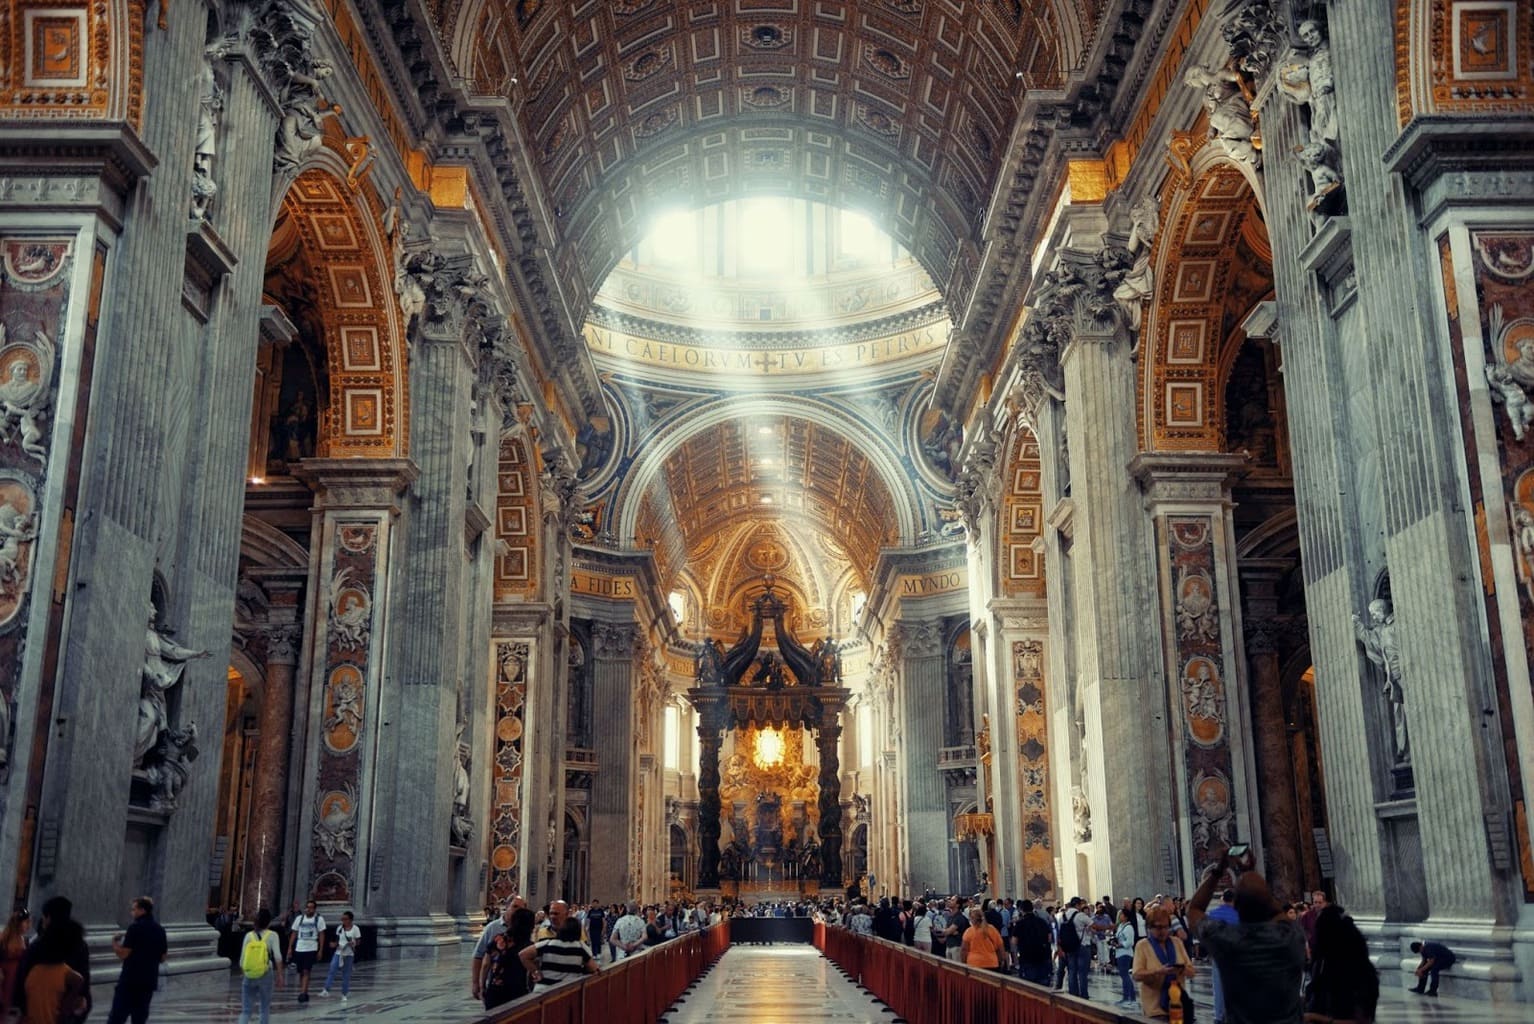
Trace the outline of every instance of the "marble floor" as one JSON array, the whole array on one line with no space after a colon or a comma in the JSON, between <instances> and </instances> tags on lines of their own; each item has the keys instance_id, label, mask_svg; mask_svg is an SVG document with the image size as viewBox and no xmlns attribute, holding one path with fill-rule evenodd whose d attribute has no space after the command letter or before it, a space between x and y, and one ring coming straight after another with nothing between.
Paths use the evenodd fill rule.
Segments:
<instances>
[{"instance_id":1,"label":"marble floor","mask_svg":"<svg viewBox=\"0 0 1534 1024\"><path fill-rule=\"evenodd\" d=\"M791 1024L887 1022L890 1015L882 1013L810 946L736 946L687 997L669 1010L665 1018L670 1024ZM287 971L287 988L277 994L272 1011L272 1020L284 1022L368 1022L372 1024L451 1024L472 1019L480 1010L468 993L469 947L464 946L432 959L390 960L361 963L355 970L350 1001L340 1004L338 992L327 999L319 996L323 972L317 968L309 1004L297 1004L294 972ZM240 983L236 972L174 976L152 1006L151 1021L208 1024L234 1024L240 1012ZM1387 991L1379 1007L1378 1024L1498 1024L1534 1020L1534 1012L1445 997L1435 1001ZM1110 1004L1118 997L1117 981L1093 975L1089 993L1095 1002ZM111 985L96 985L94 1021L105 1020L111 997ZM1205 984L1194 989L1201 1006L1200 1024L1212 1024Z\"/></svg>"}]
</instances>

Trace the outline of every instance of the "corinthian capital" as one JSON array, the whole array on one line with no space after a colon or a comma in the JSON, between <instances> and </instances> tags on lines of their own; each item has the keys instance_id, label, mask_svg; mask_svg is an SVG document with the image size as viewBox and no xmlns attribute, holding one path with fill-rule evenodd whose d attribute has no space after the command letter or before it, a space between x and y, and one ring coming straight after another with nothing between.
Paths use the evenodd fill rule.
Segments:
<instances>
[{"instance_id":1,"label":"corinthian capital","mask_svg":"<svg viewBox=\"0 0 1534 1024\"><path fill-rule=\"evenodd\" d=\"M487 297L488 278L477 269L472 255L465 253L446 255L433 245L404 255L401 280L397 283L402 309L407 317L414 315L417 329L423 336L439 340L472 342L478 349L491 325L494 314Z\"/></svg>"},{"instance_id":2,"label":"corinthian capital","mask_svg":"<svg viewBox=\"0 0 1534 1024\"><path fill-rule=\"evenodd\" d=\"M904 660L938 656L941 651L941 626L937 621L897 622L892 628L889 635L889 644L896 657Z\"/></svg>"},{"instance_id":3,"label":"corinthian capital","mask_svg":"<svg viewBox=\"0 0 1534 1024\"><path fill-rule=\"evenodd\" d=\"M301 627L295 623L270 624L265 631L267 658L268 664L296 665L298 648L301 641Z\"/></svg>"},{"instance_id":4,"label":"corinthian capital","mask_svg":"<svg viewBox=\"0 0 1534 1024\"><path fill-rule=\"evenodd\" d=\"M639 635L637 629L629 624L613 624L597 622L593 625L591 633L594 657L604 660L631 660L634 656Z\"/></svg>"}]
</instances>

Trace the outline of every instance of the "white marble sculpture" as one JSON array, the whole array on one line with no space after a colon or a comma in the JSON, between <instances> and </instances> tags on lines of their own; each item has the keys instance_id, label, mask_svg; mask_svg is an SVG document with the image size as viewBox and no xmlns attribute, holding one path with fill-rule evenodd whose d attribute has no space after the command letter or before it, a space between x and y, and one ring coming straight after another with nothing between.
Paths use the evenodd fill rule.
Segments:
<instances>
[{"instance_id":1,"label":"white marble sculpture","mask_svg":"<svg viewBox=\"0 0 1534 1024\"><path fill-rule=\"evenodd\" d=\"M7 601L19 599L25 581L24 556L24 546L36 539L35 514L24 514L9 497L0 502L0 598Z\"/></svg>"},{"instance_id":2,"label":"white marble sculpture","mask_svg":"<svg viewBox=\"0 0 1534 1024\"><path fill-rule=\"evenodd\" d=\"M1485 372L1493 402L1503 407L1516 440L1523 440L1530 427L1534 425L1534 399L1530 396L1534 387L1534 337L1524 337L1515 342L1513 346L1519 354L1512 360L1494 358L1486 365ZM1497 340L1495 347L1497 353L1505 353L1507 348L1507 332L1503 324L1505 316L1501 304L1494 304L1489 312L1491 333Z\"/></svg>"},{"instance_id":3,"label":"white marble sculpture","mask_svg":"<svg viewBox=\"0 0 1534 1024\"><path fill-rule=\"evenodd\" d=\"M1073 839L1077 844L1090 842L1092 838L1090 805L1082 787L1073 785L1071 792L1073 823Z\"/></svg>"},{"instance_id":4,"label":"white marble sculpture","mask_svg":"<svg viewBox=\"0 0 1534 1024\"><path fill-rule=\"evenodd\" d=\"M194 144L192 193L190 218L195 224L206 221L211 211L212 202L218 191L213 172L214 162L217 150L217 137L224 107L224 92L217 79L213 62L222 52L221 47L213 47L206 53L198 77L197 87L199 104L197 129Z\"/></svg>"},{"instance_id":5,"label":"white marble sculpture","mask_svg":"<svg viewBox=\"0 0 1534 1024\"><path fill-rule=\"evenodd\" d=\"M1139 330L1143 316L1144 302L1154 291L1153 243L1159 229L1159 208L1154 197L1147 196L1136 203L1131 210L1131 229L1125 249L1135 256L1133 264L1113 291L1113 296L1123 309L1131 329Z\"/></svg>"},{"instance_id":6,"label":"white marble sculpture","mask_svg":"<svg viewBox=\"0 0 1534 1024\"><path fill-rule=\"evenodd\" d=\"M274 170L281 173L295 173L306 157L322 144L323 120L340 113L340 106L327 102L321 91L322 81L333 74L333 68L328 63L316 61L308 74L296 70L291 72L283 88L281 98L282 115L279 124L274 155Z\"/></svg>"},{"instance_id":7,"label":"white marble sculpture","mask_svg":"<svg viewBox=\"0 0 1534 1024\"><path fill-rule=\"evenodd\" d=\"M1194 65L1185 72L1184 81L1187 86L1201 90L1204 108L1208 116L1210 137L1234 160L1255 169L1260 167L1260 141L1248 100L1242 90L1239 75L1230 69Z\"/></svg>"},{"instance_id":8,"label":"white marble sculpture","mask_svg":"<svg viewBox=\"0 0 1534 1024\"><path fill-rule=\"evenodd\" d=\"M351 569L343 568L333 576L330 585L330 636L343 648L353 650L365 649L369 641L371 620L371 599L364 587L351 583Z\"/></svg>"},{"instance_id":9,"label":"white marble sculpture","mask_svg":"<svg viewBox=\"0 0 1534 1024\"><path fill-rule=\"evenodd\" d=\"M1382 668L1387 676L1383 691L1390 720L1393 760L1397 765L1410 763L1409 738L1402 680L1402 666L1400 650L1396 637L1393 609L1390 600L1376 599L1369 603L1367 624L1355 613L1352 620L1357 638L1371 661Z\"/></svg>"},{"instance_id":10,"label":"white marble sculpture","mask_svg":"<svg viewBox=\"0 0 1534 1024\"><path fill-rule=\"evenodd\" d=\"M1296 51L1278 69L1276 88L1292 102L1307 108L1309 116L1308 142L1295 148L1301 164L1311 176L1312 192L1306 208L1316 214L1329 197L1343 188L1333 68L1329 43L1319 23L1313 20L1305 20L1298 26L1298 33L1305 48L1304 52Z\"/></svg>"},{"instance_id":11,"label":"white marble sculpture","mask_svg":"<svg viewBox=\"0 0 1534 1024\"><path fill-rule=\"evenodd\" d=\"M35 330L30 341L18 341L8 345L6 328L0 323L0 351L14 347L26 350L12 357L0 382L0 438L18 441L24 453L42 463L46 463L47 448L44 442L43 419L50 404L55 349L52 341L43 330Z\"/></svg>"},{"instance_id":12,"label":"white marble sculpture","mask_svg":"<svg viewBox=\"0 0 1534 1024\"><path fill-rule=\"evenodd\" d=\"M450 839L453 846L466 847L473 836L474 822L470 814L471 785L469 771L471 748L462 738L464 727L460 726L456 751L453 807L450 823Z\"/></svg>"},{"instance_id":13,"label":"white marble sculpture","mask_svg":"<svg viewBox=\"0 0 1534 1024\"><path fill-rule=\"evenodd\" d=\"M144 660L141 671L141 689L134 754L134 767L142 767L145 759L170 727L166 693L179 684L188 661L208 657L210 652L180 646L155 625L155 611L151 605L146 632Z\"/></svg>"}]
</instances>

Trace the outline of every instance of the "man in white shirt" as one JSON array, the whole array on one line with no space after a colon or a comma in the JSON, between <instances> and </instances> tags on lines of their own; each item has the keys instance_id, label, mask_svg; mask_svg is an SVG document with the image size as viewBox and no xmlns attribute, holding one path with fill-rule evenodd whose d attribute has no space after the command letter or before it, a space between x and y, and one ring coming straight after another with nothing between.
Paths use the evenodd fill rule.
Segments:
<instances>
[{"instance_id":1,"label":"man in white shirt","mask_svg":"<svg viewBox=\"0 0 1534 1024\"><path fill-rule=\"evenodd\" d=\"M328 997L338 971L341 976L341 1000L344 1004L349 998L350 983L356 950L361 938L361 930L355 925L353 914L349 911L342 913L341 924L336 928L335 939L335 949L321 994Z\"/></svg>"},{"instance_id":2,"label":"man in white shirt","mask_svg":"<svg viewBox=\"0 0 1534 1024\"><path fill-rule=\"evenodd\" d=\"M642 949L646 935L646 926L644 920L638 916L639 908L637 902L631 901L626 904L626 913L615 922L612 929L613 943L616 950L617 959L621 960Z\"/></svg>"},{"instance_id":3,"label":"man in white shirt","mask_svg":"<svg viewBox=\"0 0 1534 1024\"><path fill-rule=\"evenodd\" d=\"M288 955L298 972L299 990L297 1001L301 1004L309 1002L308 990L312 968L322 953L325 942L326 925L323 917L318 914L316 901L310 900L305 903L304 911L295 917L291 926Z\"/></svg>"}]
</instances>

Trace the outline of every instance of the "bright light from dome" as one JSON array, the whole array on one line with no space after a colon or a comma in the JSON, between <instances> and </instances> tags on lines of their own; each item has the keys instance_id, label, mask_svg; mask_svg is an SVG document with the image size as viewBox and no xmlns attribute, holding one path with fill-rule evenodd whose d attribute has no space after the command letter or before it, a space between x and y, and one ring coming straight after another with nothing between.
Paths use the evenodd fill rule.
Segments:
<instances>
[{"instance_id":1,"label":"bright light from dome","mask_svg":"<svg viewBox=\"0 0 1534 1024\"><path fill-rule=\"evenodd\" d=\"M739 260L743 270L758 273L772 271L782 272L789 269L793 236L792 206L783 199L759 199L742 201L739 212L740 235Z\"/></svg>"},{"instance_id":2,"label":"bright light from dome","mask_svg":"<svg viewBox=\"0 0 1534 1024\"><path fill-rule=\"evenodd\" d=\"M758 767L766 769L777 766L783 762L785 753L785 742L782 734L777 728L768 728L760 731L757 736L755 755L755 761Z\"/></svg>"},{"instance_id":3,"label":"bright light from dome","mask_svg":"<svg viewBox=\"0 0 1534 1024\"><path fill-rule=\"evenodd\" d=\"M872 264L892 261L891 239L865 215L851 210L840 210L840 234L838 247L840 255L863 264Z\"/></svg>"},{"instance_id":4,"label":"bright light from dome","mask_svg":"<svg viewBox=\"0 0 1534 1024\"><path fill-rule=\"evenodd\" d=\"M666 212L656 217L652 223L647 238L654 260L661 265L677 268L697 268L702 264L699 242L698 217L694 211L682 209Z\"/></svg>"}]
</instances>

